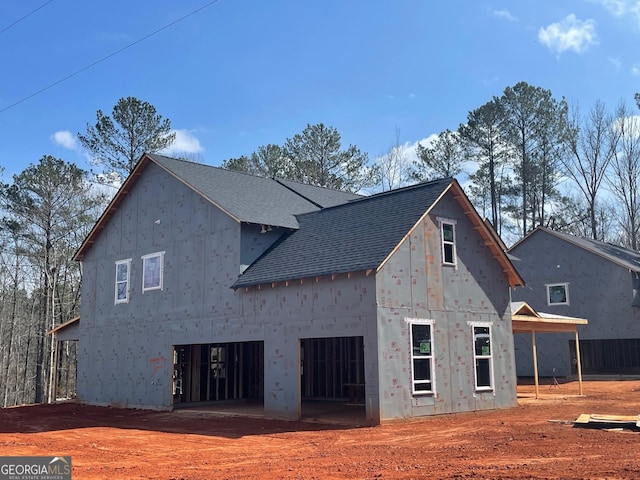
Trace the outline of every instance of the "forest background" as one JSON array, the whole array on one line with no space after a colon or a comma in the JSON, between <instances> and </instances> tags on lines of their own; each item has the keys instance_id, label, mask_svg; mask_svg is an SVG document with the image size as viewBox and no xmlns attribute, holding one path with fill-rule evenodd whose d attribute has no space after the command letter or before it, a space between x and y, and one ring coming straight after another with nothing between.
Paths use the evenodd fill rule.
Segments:
<instances>
[{"instance_id":1,"label":"forest background","mask_svg":"<svg viewBox=\"0 0 640 480\"><path fill-rule=\"evenodd\" d=\"M457 177L481 216L488 218L507 245L513 244L539 225L637 250L640 228L640 93L612 107L599 102L585 108L554 96L550 90L520 82L468 113L455 131L446 129L411 152L400 141L400 130L390 135L389 149L374 159L354 145L343 146L337 128L321 123L309 124L299 133L281 143L267 144L238 158L224 159L222 167L262 176L281 178L368 195L442 177ZM88 172L65 160L47 154L10 179L0 179L0 406L47 402L75 396L76 342L65 342L55 356L50 330L79 315L82 274L81 264L73 260L75 252L144 152L165 152L175 140L170 120L158 114L153 105L133 97L120 98L109 117L99 110L95 118L77 138L92 160L93 169ZM202 161L187 154L172 154L180 159Z\"/></svg>"}]
</instances>

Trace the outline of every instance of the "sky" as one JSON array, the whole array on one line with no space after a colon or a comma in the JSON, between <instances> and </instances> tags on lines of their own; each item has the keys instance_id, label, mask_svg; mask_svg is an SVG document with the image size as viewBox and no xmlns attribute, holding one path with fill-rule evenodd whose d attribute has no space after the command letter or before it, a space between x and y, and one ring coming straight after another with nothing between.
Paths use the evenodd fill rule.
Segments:
<instances>
[{"instance_id":1,"label":"sky","mask_svg":"<svg viewBox=\"0 0 640 480\"><path fill-rule=\"evenodd\" d=\"M86 132L87 124L95 124L97 109L109 116L120 98L132 96L152 104L160 115L170 120L178 138L173 150L202 163L219 166L224 160L250 154L263 144L280 144L313 123L334 126L341 135L343 149L353 143L373 161L399 141L412 153L419 142L465 121L467 114L521 81L550 90L557 100L563 97L586 112L599 100L612 110L622 100L635 110L634 94L640 91L640 0L433 1L421 0L268 0L171 0L137 1L26 0L0 2L0 167L4 169L0 179L6 182L45 155L53 155L89 170L89 157L77 140L77 134Z\"/></svg>"}]
</instances>

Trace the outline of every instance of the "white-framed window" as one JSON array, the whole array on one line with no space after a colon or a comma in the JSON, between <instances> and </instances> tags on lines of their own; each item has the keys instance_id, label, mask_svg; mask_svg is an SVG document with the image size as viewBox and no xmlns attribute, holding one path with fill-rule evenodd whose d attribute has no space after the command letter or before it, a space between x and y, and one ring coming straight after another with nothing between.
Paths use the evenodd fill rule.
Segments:
<instances>
[{"instance_id":1,"label":"white-framed window","mask_svg":"<svg viewBox=\"0 0 640 480\"><path fill-rule=\"evenodd\" d=\"M141 257L143 261L142 290L143 293L147 291L156 290L161 290L163 286L164 256L164 251L145 255Z\"/></svg>"},{"instance_id":2,"label":"white-framed window","mask_svg":"<svg viewBox=\"0 0 640 480\"><path fill-rule=\"evenodd\" d=\"M491 333L492 327L491 323L486 323L470 323L472 329L473 347L475 386L476 391L492 391L494 388L492 337Z\"/></svg>"},{"instance_id":3,"label":"white-framed window","mask_svg":"<svg viewBox=\"0 0 640 480\"><path fill-rule=\"evenodd\" d=\"M558 283L554 284L545 284L547 295L547 305L569 305L569 283Z\"/></svg>"},{"instance_id":4,"label":"white-framed window","mask_svg":"<svg viewBox=\"0 0 640 480\"><path fill-rule=\"evenodd\" d=\"M442 256L442 263L445 265L450 265L457 266L456 253L455 229L456 221L454 220L438 217L438 221L440 225L441 242L442 246L441 250Z\"/></svg>"},{"instance_id":5,"label":"white-framed window","mask_svg":"<svg viewBox=\"0 0 640 480\"><path fill-rule=\"evenodd\" d=\"M435 392L433 337L433 321L425 319L407 319L409 327L411 358L412 394L431 394Z\"/></svg>"},{"instance_id":6,"label":"white-framed window","mask_svg":"<svg viewBox=\"0 0 640 480\"><path fill-rule=\"evenodd\" d=\"M115 304L128 303L130 298L130 282L131 258L127 259L115 261Z\"/></svg>"}]
</instances>

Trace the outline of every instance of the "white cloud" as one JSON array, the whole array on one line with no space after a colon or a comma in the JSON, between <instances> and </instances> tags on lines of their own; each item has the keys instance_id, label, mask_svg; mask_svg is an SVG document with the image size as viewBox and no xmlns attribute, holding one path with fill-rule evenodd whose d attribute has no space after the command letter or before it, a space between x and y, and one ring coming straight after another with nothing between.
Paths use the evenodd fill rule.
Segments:
<instances>
[{"instance_id":1,"label":"white cloud","mask_svg":"<svg viewBox=\"0 0 640 480\"><path fill-rule=\"evenodd\" d=\"M640 0L589 0L593 3L596 3L602 6L611 14L616 17L623 17L630 16L635 19L636 23L640 26Z\"/></svg>"},{"instance_id":2,"label":"white cloud","mask_svg":"<svg viewBox=\"0 0 640 480\"><path fill-rule=\"evenodd\" d=\"M633 65L630 71L632 75L636 76L640 76L640 65L636 64L634 65Z\"/></svg>"},{"instance_id":3,"label":"white cloud","mask_svg":"<svg viewBox=\"0 0 640 480\"><path fill-rule=\"evenodd\" d=\"M558 54L568 50L572 50L577 53L581 53L587 50L590 45L597 44L597 38L595 30L595 22L591 20L582 21L576 18L575 14L570 14L566 18L559 22L551 24L545 28L540 28L538 35L538 39L547 47Z\"/></svg>"},{"instance_id":4,"label":"white cloud","mask_svg":"<svg viewBox=\"0 0 640 480\"><path fill-rule=\"evenodd\" d=\"M50 136L51 141L58 145L70 150L77 150L79 146L78 140L74 134L67 130L54 132L54 134Z\"/></svg>"},{"instance_id":5,"label":"white cloud","mask_svg":"<svg viewBox=\"0 0 640 480\"><path fill-rule=\"evenodd\" d=\"M622 67L622 63L620 59L616 57L610 57L612 58L608 58L608 61L614 66L616 70L618 70Z\"/></svg>"},{"instance_id":6,"label":"white cloud","mask_svg":"<svg viewBox=\"0 0 640 480\"><path fill-rule=\"evenodd\" d=\"M184 153L193 154L202 153L204 150L199 141L190 131L183 129L175 130L173 132L176 136L174 143L168 148L162 152L168 154Z\"/></svg>"},{"instance_id":7,"label":"white cloud","mask_svg":"<svg viewBox=\"0 0 640 480\"><path fill-rule=\"evenodd\" d=\"M517 21L518 19L507 10L503 9L504 10L495 10L493 11L493 15L500 18L503 18L510 21Z\"/></svg>"},{"instance_id":8,"label":"white cloud","mask_svg":"<svg viewBox=\"0 0 640 480\"><path fill-rule=\"evenodd\" d=\"M626 0L590 0L593 2L601 5L612 14L615 16L620 16L624 14L631 5L635 2Z\"/></svg>"}]
</instances>

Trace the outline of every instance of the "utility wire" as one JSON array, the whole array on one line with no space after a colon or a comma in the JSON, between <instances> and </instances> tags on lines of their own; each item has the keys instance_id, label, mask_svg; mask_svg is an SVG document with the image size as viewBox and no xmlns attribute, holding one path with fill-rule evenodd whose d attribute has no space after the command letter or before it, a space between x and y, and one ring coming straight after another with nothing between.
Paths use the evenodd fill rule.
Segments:
<instances>
[{"instance_id":1,"label":"utility wire","mask_svg":"<svg viewBox=\"0 0 640 480\"><path fill-rule=\"evenodd\" d=\"M218 2L220 0L213 0L204 5L150 33L129 44L94 62L66 76L15 102L1 109L0 110L0 114L38 95L67 80L111 58L159 33L188 18L206 8Z\"/></svg>"},{"instance_id":2,"label":"utility wire","mask_svg":"<svg viewBox=\"0 0 640 480\"><path fill-rule=\"evenodd\" d=\"M1 30L0 29L0 34L1 34L8 30L19 23L35 13L53 1L54 0L49 0L43 4L39 7L27 14L20 18Z\"/></svg>"}]
</instances>

